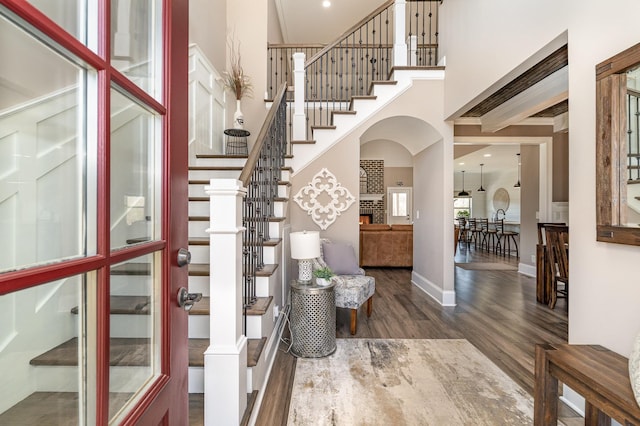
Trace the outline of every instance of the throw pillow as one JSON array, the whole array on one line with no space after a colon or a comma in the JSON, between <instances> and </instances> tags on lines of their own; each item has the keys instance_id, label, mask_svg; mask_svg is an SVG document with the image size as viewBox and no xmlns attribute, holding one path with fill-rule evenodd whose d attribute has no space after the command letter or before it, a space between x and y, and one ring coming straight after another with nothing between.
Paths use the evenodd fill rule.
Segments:
<instances>
[{"instance_id":1,"label":"throw pillow","mask_svg":"<svg viewBox=\"0 0 640 426\"><path fill-rule=\"evenodd\" d=\"M324 259L327 264L336 275L360 275L361 273L355 254L354 248L350 244L334 242L335 243L328 243L322 242Z\"/></svg>"}]
</instances>

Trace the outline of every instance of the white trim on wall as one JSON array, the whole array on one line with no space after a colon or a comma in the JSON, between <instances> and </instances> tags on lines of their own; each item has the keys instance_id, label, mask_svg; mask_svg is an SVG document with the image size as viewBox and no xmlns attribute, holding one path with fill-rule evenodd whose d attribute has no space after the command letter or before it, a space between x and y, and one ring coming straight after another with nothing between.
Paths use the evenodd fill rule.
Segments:
<instances>
[{"instance_id":1,"label":"white trim on wall","mask_svg":"<svg viewBox=\"0 0 640 426\"><path fill-rule=\"evenodd\" d=\"M412 273L411 283L431 297L443 306L456 306L456 300L455 291L446 291L419 274L414 270Z\"/></svg>"}]
</instances>

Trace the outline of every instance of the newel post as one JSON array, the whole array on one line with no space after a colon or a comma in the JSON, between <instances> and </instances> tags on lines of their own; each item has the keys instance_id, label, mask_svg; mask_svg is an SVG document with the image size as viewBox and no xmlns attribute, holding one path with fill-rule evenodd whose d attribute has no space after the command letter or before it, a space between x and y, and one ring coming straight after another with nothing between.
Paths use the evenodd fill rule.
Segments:
<instances>
[{"instance_id":1,"label":"newel post","mask_svg":"<svg viewBox=\"0 0 640 426\"><path fill-rule=\"evenodd\" d=\"M406 35L406 25L405 21L406 17L406 0L396 0L394 6L394 62L394 66L407 66L407 46L405 41Z\"/></svg>"},{"instance_id":2,"label":"newel post","mask_svg":"<svg viewBox=\"0 0 640 426\"><path fill-rule=\"evenodd\" d=\"M210 185L204 189L210 197L210 227L207 231L210 235L210 274L209 278L210 310L210 339L209 346L204 355L205 424L240 424L247 402L247 339L242 330L242 246L243 242L242 205L246 190L238 179L211 179Z\"/></svg>"},{"instance_id":3,"label":"newel post","mask_svg":"<svg viewBox=\"0 0 640 426\"><path fill-rule=\"evenodd\" d=\"M306 132L305 100L305 54L301 52L297 52L293 54L294 68L294 110L293 119L292 140L296 140L298 141L307 139Z\"/></svg>"}]
</instances>

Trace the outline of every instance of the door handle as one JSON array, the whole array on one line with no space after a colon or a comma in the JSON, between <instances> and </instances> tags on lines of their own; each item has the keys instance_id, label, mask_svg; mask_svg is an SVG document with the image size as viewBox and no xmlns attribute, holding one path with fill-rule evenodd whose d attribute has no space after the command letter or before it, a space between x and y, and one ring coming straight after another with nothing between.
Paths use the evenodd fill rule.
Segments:
<instances>
[{"instance_id":1,"label":"door handle","mask_svg":"<svg viewBox=\"0 0 640 426\"><path fill-rule=\"evenodd\" d=\"M187 312L191 310L195 303L202 299L202 293L189 293L187 289L182 287L178 290L177 301L179 306L183 308Z\"/></svg>"},{"instance_id":2,"label":"door handle","mask_svg":"<svg viewBox=\"0 0 640 426\"><path fill-rule=\"evenodd\" d=\"M177 263L179 267L181 267L187 265L191 262L191 254L188 250L184 248L180 248L177 255Z\"/></svg>"}]
</instances>

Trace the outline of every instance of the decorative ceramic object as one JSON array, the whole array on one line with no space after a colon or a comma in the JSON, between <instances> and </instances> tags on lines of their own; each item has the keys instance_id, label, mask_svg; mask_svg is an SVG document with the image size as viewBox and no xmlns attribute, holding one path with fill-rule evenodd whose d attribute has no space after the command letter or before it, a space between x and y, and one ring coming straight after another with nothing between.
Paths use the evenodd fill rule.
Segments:
<instances>
[{"instance_id":1,"label":"decorative ceramic object","mask_svg":"<svg viewBox=\"0 0 640 426\"><path fill-rule=\"evenodd\" d=\"M635 340L629 360L629 373L631 385L637 403L640 407L640 335L639 333Z\"/></svg>"},{"instance_id":2,"label":"decorative ceramic object","mask_svg":"<svg viewBox=\"0 0 640 426\"><path fill-rule=\"evenodd\" d=\"M330 285L331 281L330 279L322 278L316 278L316 284L320 286L326 286Z\"/></svg>"},{"instance_id":3,"label":"decorative ceramic object","mask_svg":"<svg viewBox=\"0 0 640 426\"><path fill-rule=\"evenodd\" d=\"M233 127L237 129L244 129L244 118L243 114L241 110L241 100L237 98L236 103L236 110L233 117Z\"/></svg>"},{"instance_id":4,"label":"decorative ceramic object","mask_svg":"<svg viewBox=\"0 0 640 426\"><path fill-rule=\"evenodd\" d=\"M294 197L294 201L303 209L322 230L326 230L330 225L334 223L338 216L349 208L356 200L349 190L341 185L333 174L328 169L324 168L316 174L308 185L301 188ZM321 204L322 200L325 200L326 204Z\"/></svg>"}]
</instances>

